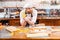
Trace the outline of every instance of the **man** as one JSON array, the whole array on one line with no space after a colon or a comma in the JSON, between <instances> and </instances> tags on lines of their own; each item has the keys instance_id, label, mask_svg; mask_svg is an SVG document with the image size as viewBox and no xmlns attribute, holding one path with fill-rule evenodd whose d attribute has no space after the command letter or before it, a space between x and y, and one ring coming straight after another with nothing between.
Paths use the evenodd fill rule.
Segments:
<instances>
[{"instance_id":1,"label":"man","mask_svg":"<svg viewBox=\"0 0 60 40\"><path fill-rule=\"evenodd\" d=\"M35 21L36 23L37 16L37 12L33 7L31 4L26 4L24 7L24 11L23 9L20 13L20 22L21 26L26 26L27 22L29 25L34 25Z\"/></svg>"}]
</instances>

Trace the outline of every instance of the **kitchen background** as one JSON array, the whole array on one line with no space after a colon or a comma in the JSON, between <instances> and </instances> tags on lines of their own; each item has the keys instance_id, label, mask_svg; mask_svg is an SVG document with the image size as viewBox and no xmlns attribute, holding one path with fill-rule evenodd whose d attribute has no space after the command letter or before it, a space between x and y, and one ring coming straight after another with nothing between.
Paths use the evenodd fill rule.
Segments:
<instances>
[{"instance_id":1,"label":"kitchen background","mask_svg":"<svg viewBox=\"0 0 60 40\"><path fill-rule=\"evenodd\" d=\"M38 12L38 18L41 19L39 18L44 19L59 19L60 17L60 0L37 0L39 1L35 0L0 0L0 18L12 18L16 19L14 18L19 18L20 14L19 16L21 10L23 9L24 5L28 3L32 3L34 7ZM16 24L19 22L18 19ZM3 22L5 22L4 20ZM18 13L18 11L19 11L19 12ZM0 20L1 22L1 19ZM12 19L10 19L10 20L11 20ZM15 21L14 20L14 22L15 22ZM11 22L11 24L12 24L12 23ZM19 24L18 23L18 25L19 25ZM50 25L50 24L49 23L49 25Z\"/></svg>"}]
</instances>

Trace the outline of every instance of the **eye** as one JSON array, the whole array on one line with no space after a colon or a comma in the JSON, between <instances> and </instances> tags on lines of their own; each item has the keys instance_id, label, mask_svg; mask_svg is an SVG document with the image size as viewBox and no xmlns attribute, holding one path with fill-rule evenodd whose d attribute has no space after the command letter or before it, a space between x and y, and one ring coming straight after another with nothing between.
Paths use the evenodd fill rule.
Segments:
<instances>
[{"instance_id":1,"label":"eye","mask_svg":"<svg viewBox=\"0 0 60 40\"><path fill-rule=\"evenodd\" d=\"M25 8L28 9L32 9L30 8Z\"/></svg>"}]
</instances>

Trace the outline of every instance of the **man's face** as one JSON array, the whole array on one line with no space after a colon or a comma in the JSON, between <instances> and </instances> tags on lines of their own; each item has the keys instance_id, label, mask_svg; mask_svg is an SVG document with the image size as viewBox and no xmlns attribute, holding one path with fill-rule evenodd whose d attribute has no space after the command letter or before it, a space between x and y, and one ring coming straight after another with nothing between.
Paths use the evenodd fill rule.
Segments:
<instances>
[{"instance_id":1,"label":"man's face","mask_svg":"<svg viewBox=\"0 0 60 40\"><path fill-rule=\"evenodd\" d=\"M26 12L31 13L32 12L32 8L26 8Z\"/></svg>"}]
</instances>

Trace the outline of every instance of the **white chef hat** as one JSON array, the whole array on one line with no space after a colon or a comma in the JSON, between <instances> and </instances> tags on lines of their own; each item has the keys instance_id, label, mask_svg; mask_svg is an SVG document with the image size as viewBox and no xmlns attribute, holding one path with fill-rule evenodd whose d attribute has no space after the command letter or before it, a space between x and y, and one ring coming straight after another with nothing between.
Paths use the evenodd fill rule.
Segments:
<instances>
[{"instance_id":1,"label":"white chef hat","mask_svg":"<svg viewBox=\"0 0 60 40\"><path fill-rule=\"evenodd\" d=\"M22 8L32 8L33 6L33 4L32 3L29 3L25 4L26 5Z\"/></svg>"}]
</instances>

